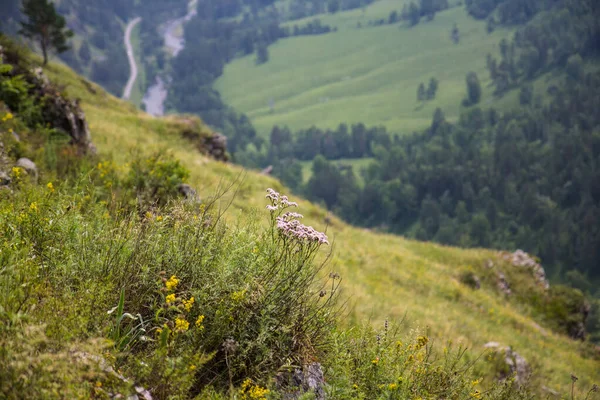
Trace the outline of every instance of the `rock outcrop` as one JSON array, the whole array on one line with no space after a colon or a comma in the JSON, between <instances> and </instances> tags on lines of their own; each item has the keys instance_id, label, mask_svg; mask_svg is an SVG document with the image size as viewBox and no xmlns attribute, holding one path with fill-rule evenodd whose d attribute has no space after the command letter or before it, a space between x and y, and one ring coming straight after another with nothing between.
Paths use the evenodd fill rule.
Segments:
<instances>
[{"instance_id":1,"label":"rock outcrop","mask_svg":"<svg viewBox=\"0 0 600 400\"><path fill-rule=\"evenodd\" d=\"M0 47L0 60L11 67L6 74L14 76L21 76L30 87L29 92L31 99L39 108L41 112L37 119L36 123L51 127L63 132L71 138L71 143L76 146L83 154L90 152L95 153L96 149L91 140L91 134L83 111L78 100L72 100L64 96L56 85L50 82L40 67L32 68L15 49L7 49ZM19 109L18 98L11 101L5 101L7 108L15 110ZM14 133L15 139L20 140L18 135Z\"/></svg>"},{"instance_id":2,"label":"rock outcrop","mask_svg":"<svg viewBox=\"0 0 600 400\"><path fill-rule=\"evenodd\" d=\"M48 81L41 68L35 68L29 77L38 98L44 98L43 115L44 120L55 128L60 130L67 134L71 137L71 143L76 146L84 153L95 153L96 149L91 140L91 135L85 114L81 108L78 100L71 100L61 95L57 88Z\"/></svg>"},{"instance_id":3,"label":"rock outcrop","mask_svg":"<svg viewBox=\"0 0 600 400\"><path fill-rule=\"evenodd\" d=\"M496 363L496 376L498 380L503 381L514 376L515 382L519 385L524 385L529 378L531 373L529 365L526 360L509 346L503 346L496 342L489 342L483 346L492 352L492 358Z\"/></svg>"},{"instance_id":4,"label":"rock outcrop","mask_svg":"<svg viewBox=\"0 0 600 400\"><path fill-rule=\"evenodd\" d=\"M200 132L196 129L194 129L194 123L189 121L190 129L186 129L182 132L182 136L193 143L200 152L218 161L228 162L229 156L227 153L227 137L219 133L208 133Z\"/></svg>"},{"instance_id":5,"label":"rock outcrop","mask_svg":"<svg viewBox=\"0 0 600 400\"><path fill-rule=\"evenodd\" d=\"M296 400L302 398L307 394L311 394L311 399L322 400L326 399L324 386L325 382L322 368L319 363L313 363L306 366L302 369L298 368L289 372L282 372L277 375L275 379L278 390L282 392L284 400Z\"/></svg>"},{"instance_id":6,"label":"rock outcrop","mask_svg":"<svg viewBox=\"0 0 600 400\"><path fill-rule=\"evenodd\" d=\"M503 254L503 259L511 263L513 266L531 269L536 280L544 289L548 289L550 286L548 281L546 277L545 270L537 260L527 253L519 249L512 253L507 253Z\"/></svg>"}]
</instances>

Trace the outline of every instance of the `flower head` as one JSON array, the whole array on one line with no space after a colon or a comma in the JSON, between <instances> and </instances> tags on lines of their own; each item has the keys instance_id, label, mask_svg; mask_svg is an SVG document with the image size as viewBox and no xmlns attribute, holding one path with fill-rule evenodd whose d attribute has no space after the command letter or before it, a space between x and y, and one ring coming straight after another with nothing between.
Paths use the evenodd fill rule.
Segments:
<instances>
[{"instance_id":1,"label":"flower head","mask_svg":"<svg viewBox=\"0 0 600 400\"><path fill-rule=\"evenodd\" d=\"M195 323L196 328L197 328L201 331L204 329L203 322L205 318L205 316L204 315L200 315L197 319Z\"/></svg>"},{"instance_id":2,"label":"flower head","mask_svg":"<svg viewBox=\"0 0 600 400\"><path fill-rule=\"evenodd\" d=\"M52 182L50 182L46 185L47 187L47 188L51 193L55 191L54 187Z\"/></svg>"},{"instance_id":3,"label":"flower head","mask_svg":"<svg viewBox=\"0 0 600 400\"><path fill-rule=\"evenodd\" d=\"M179 279L174 275L167 280L167 281L165 285L167 290L170 291L174 290L177 286L179 282Z\"/></svg>"},{"instance_id":4,"label":"flower head","mask_svg":"<svg viewBox=\"0 0 600 400\"><path fill-rule=\"evenodd\" d=\"M167 304L170 304L175 302L176 300L176 295L174 294L170 294L168 295L167 295L165 300Z\"/></svg>"},{"instance_id":5,"label":"flower head","mask_svg":"<svg viewBox=\"0 0 600 400\"><path fill-rule=\"evenodd\" d=\"M188 300L183 300L183 303L182 301L185 310L188 312L190 311L193 306L195 299L196 298L192 297Z\"/></svg>"},{"instance_id":6,"label":"flower head","mask_svg":"<svg viewBox=\"0 0 600 400\"><path fill-rule=\"evenodd\" d=\"M175 321L175 331L178 332L184 332L188 330L189 328L189 322L182 317L178 317Z\"/></svg>"}]
</instances>

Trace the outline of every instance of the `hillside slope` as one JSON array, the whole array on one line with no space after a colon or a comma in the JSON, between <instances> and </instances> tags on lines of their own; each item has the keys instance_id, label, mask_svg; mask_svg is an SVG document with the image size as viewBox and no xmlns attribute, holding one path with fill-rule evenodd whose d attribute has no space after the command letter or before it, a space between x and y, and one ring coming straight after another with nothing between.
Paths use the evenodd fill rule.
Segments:
<instances>
[{"instance_id":1,"label":"hillside slope","mask_svg":"<svg viewBox=\"0 0 600 400\"><path fill-rule=\"evenodd\" d=\"M491 341L511 346L528 360L534 370L536 383L567 395L571 384L570 373L578 376L582 387L589 387L600 379L599 361L591 356L587 345L555 333L530 317L533 309L517 294L536 290L530 272L512 267L502 261L496 252L484 250L462 250L408 240L402 238L351 227L334 218L326 231L333 243L334 256L329 267L343 276L342 294L348 301L348 324L369 320L379 325L384 319L399 321L406 315L406 329L417 327L425 328L436 341L450 340L469 346L472 359L483 352L483 345ZM251 171L244 171L236 166L213 161L191 150L189 143L177 134L175 119L155 119L137 110L131 105L115 98L94 86L87 86L82 79L67 68L53 64L46 69L50 78L65 86L70 95L81 98L92 132L94 142L102 154L110 156L118 163L129 163L133 149L147 155L154 150L167 148L191 171L190 182L203 198L214 193L221 184L243 176L232 206L227 212L227 218L234 220L257 214L264 220L265 189L269 187L285 191L279 182ZM306 201L299 201L306 223L325 230L326 211ZM496 287L493 273L486 266L489 260L506 275L516 294L507 299ZM471 269L482 278L482 289L474 290L460 281L461 273Z\"/></svg>"}]
</instances>

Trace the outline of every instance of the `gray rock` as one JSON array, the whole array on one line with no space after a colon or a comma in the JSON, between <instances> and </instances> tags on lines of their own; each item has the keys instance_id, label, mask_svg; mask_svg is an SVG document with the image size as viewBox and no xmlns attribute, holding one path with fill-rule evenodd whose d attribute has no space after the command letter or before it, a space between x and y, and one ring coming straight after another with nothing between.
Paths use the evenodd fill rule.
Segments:
<instances>
[{"instance_id":1,"label":"gray rock","mask_svg":"<svg viewBox=\"0 0 600 400\"><path fill-rule=\"evenodd\" d=\"M296 400L308 393L313 394L315 400L323 400L326 398L324 386L325 382L321 365L318 363L312 363L301 369L297 368L292 372L283 372L278 374L275 379L277 388L283 395L283 400Z\"/></svg>"},{"instance_id":2,"label":"gray rock","mask_svg":"<svg viewBox=\"0 0 600 400\"><path fill-rule=\"evenodd\" d=\"M505 275L501 272L499 272L497 276L497 285L501 292L502 291L506 296L511 295L511 290L508 282L506 279Z\"/></svg>"},{"instance_id":3,"label":"gray rock","mask_svg":"<svg viewBox=\"0 0 600 400\"><path fill-rule=\"evenodd\" d=\"M545 271L543 267L531 256L527 253L522 250L518 249L513 253L504 254L503 258L508 261L514 266L531 269L537 282L545 289L549 289L549 283L546 277Z\"/></svg>"},{"instance_id":4,"label":"gray rock","mask_svg":"<svg viewBox=\"0 0 600 400\"><path fill-rule=\"evenodd\" d=\"M5 172L4 171L0 171L0 186L5 186L10 185L11 181L11 179L9 175Z\"/></svg>"},{"instance_id":5,"label":"gray rock","mask_svg":"<svg viewBox=\"0 0 600 400\"><path fill-rule=\"evenodd\" d=\"M529 379L531 372L530 368L526 360L516 352L509 346L505 347L496 342L489 342L483 346L484 348L492 350L497 356L496 360L502 364L497 366L497 379L503 381L513 376L515 377L515 382L519 385L523 385Z\"/></svg>"},{"instance_id":6,"label":"gray rock","mask_svg":"<svg viewBox=\"0 0 600 400\"><path fill-rule=\"evenodd\" d=\"M38 170L36 165L34 162L27 158L21 158L16 162L16 167L22 168L24 170L31 176L36 180L37 180L38 176Z\"/></svg>"},{"instance_id":7,"label":"gray rock","mask_svg":"<svg viewBox=\"0 0 600 400\"><path fill-rule=\"evenodd\" d=\"M199 201L199 199L197 195L197 193L190 185L186 184L179 184L177 188L178 192L187 200L195 201Z\"/></svg>"}]
</instances>

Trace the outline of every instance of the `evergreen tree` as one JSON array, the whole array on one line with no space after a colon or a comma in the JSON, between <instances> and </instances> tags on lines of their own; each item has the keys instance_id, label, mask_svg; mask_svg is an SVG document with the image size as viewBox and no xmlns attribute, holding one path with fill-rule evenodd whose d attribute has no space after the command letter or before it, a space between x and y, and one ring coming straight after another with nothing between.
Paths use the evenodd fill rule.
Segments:
<instances>
[{"instance_id":1,"label":"evergreen tree","mask_svg":"<svg viewBox=\"0 0 600 400\"><path fill-rule=\"evenodd\" d=\"M455 23L452 30L451 34L451 38L454 43L457 44L459 43L460 39L460 35L458 27L456 23Z\"/></svg>"},{"instance_id":2,"label":"evergreen tree","mask_svg":"<svg viewBox=\"0 0 600 400\"><path fill-rule=\"evenodd\" d=\"M414 26L418 24L421 16L419 8L414 2L411 2L410 6L409 7L409 14L410 26Z\"/></svg>"},{"instance_id":3,"label":"evergreen tree","mask_svg":"<svg viewBox=\"0 0 600 400\"><path fill-rule=\"evenodd\" d=\"M424 101L425 101L427 97L425 87L423 83L420 83L417 93L417 99L419 102Z\"/></svg>"},{"instance_id":4,"label":"evergreen tree","mask_svg":"<svg viewBox=\"0 0 600 400\"><path fill-rule=\"evenodd\" d=\"M258 65L266 63L269 59L269 55L267 47L267 45L263 44L258 45L257 54L256 64Z\"/></svg>"},{"instance_id":5,"label":"evergreen tree","mask_svg":"<svg viewBox=\"0 0 600 400\"><path fill-rule=\"evenodd\" d=\"M439 83L437 79L432 77L429 82L429 86L428 86L426 94L426 98L427 100L431 100L435 98L437 91Z\"/></svg>"},{"instance_id":6,"label":"evergreen tree","mask_svg":"<svg viewBox=\"0 0 600 400\"><path fill-rule=\"evenodd\" d=\"M39 43L44 59L44 66L48 61L48 50L53 49L58 53L62 53L69 49L67 45L67 39L73 36L73 32L66 28L66 23L64 18L56 12L54 4L48 0L23 0L23 6L22 13L28 17L28 21L22 21L20 33L24 36Z\"/></svg>"},{"instance_id":7,"label":"evergreen tree","mask_svg":"<svg viewBox=\"0 0 600 400\"><path fill-rule=\"evenodd\" d=\"M479 103L481 96L481 85L478 78L477 74L474 72L469 72L466 77L467 91L467 97L465 103L467 105L473 105Z\"/></svg>"}]
</instances>

